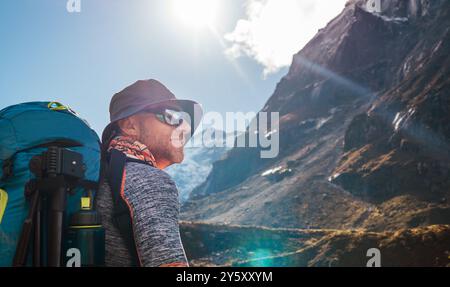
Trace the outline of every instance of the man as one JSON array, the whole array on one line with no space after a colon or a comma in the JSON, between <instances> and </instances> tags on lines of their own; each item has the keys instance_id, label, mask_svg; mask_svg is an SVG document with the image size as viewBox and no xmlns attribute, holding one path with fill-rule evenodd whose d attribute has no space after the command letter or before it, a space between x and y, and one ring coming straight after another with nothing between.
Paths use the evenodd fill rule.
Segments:
<instances>
[{"instance_id":1,"label":"man","mask_svg":"<svg viewBox=\"0 0 450 287\"><path fill-rule=\"evenodd\" d=\"M103 178L96 203L105 228L106 238L105 244L106 248L105 261L106 266L170 266L188 266L187 260L180 237L178 221L179 213L178 191L174 182L163 169L172 164L182 162L184 156L183 147L198 125L202 113L200 105L191 100L179 100L160 82L152 79L137 82L114 95L110 104L110 116L111 122L105 129L102 136L102 150Z\"/></svg>"}]
</instances>

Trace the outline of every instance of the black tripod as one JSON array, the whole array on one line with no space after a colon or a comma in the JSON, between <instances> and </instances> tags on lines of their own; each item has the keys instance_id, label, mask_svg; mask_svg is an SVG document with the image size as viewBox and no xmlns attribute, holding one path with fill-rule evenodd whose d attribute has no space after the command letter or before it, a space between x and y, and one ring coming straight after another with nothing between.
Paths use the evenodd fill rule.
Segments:
<instances>
[{"instance_id":1,"label":"black tripod","mask_svg":"<svg viewBox=\"0 0 450 287\"><path fill-rule=\"evenodd\" d=\"M49 146L47 151L40 155L33 157L30 162L30 169L36 178L29 181L25 188L25 194L30 200L30 206L28 215L24 222L17 246L13 262L13 266L25 266L27 263L27 257L32 234L34 235L33 254L33 266L47 266L56 267L61 266L61 259L63 224L66 206L66 201L67 193L71 193L75 187L82 185L81 179L83 178L85 169L82 155L67 149L56 146Z\"/></svg>"}]
</instances>

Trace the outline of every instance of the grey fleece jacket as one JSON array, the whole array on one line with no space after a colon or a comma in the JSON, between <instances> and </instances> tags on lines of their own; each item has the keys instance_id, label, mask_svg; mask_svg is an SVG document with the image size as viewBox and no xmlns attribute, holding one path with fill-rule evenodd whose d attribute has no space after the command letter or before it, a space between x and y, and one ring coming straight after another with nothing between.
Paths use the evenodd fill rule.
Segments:
<instances>
[{"instance_id":1,"label":"grey fleece jacket","mask_svg":"<svg viewBox=\"0 0 450 287\"><path fill-rule=\"evenodd\" d=\"M126 172L124 190L124 194L132 209L132 217L134 236L137 251L142 266L151 267L175 263L187 263L186 257L181 240L179 230L179 206L178 191L176 185L166 172L146 164L129 162L126 165ZM100 188L97 197L97 208L102 218L102 222L105 229L106 243L106 249L105 260L106 266L131 266L131 257L118 230L112 223L113 202L109 184L105 181Z\"/></svg>"}]
</instances>

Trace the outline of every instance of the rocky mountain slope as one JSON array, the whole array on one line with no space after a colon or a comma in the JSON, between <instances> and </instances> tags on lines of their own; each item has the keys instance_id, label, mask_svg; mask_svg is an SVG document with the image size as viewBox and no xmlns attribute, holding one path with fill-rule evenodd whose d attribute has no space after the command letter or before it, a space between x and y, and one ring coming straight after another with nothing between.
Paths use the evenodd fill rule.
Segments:
<instances>
[{"instance_id":1,"label":"rocky mountain slope","mask_svg":"<svg viewBox=\"0 0 450 287\"><path fill-rule=\"evenodd\" d=\"M280 155L273 159L260 159L260 148L234 148L226 153L224 158L215 162L207 180L193 191L190 198L182 207L182 219L224 224L254 225L270 227L344 229L362 228L373 231L382 231L450 223L450 1L390 0L382 1L381 13L368 11L366 0L348 1L344 10L323 29L294 57L288 74L282 78L262 111L280 112ZM275 171L276 179L263 176L265 171Z\"/></svg>"},{"instance_id":2,"label":"rocky mountain slope","mask_svg":"<svg viewBox=\"0 0 450 287\"><path fill-rule=\"evenodd\" d=\"M368 250L375 247L379 250L381 266L445 266L450 267L450 225L434 225L410 229L403 229L393 232L370 232L363 230L316 230L250 227L184 222L181 225L182 239L191 266L242 266L246 267L259 266L309 266L334 267L341 266L364 267L373 255L367 254Z\"/></svg>"}]
</instances>

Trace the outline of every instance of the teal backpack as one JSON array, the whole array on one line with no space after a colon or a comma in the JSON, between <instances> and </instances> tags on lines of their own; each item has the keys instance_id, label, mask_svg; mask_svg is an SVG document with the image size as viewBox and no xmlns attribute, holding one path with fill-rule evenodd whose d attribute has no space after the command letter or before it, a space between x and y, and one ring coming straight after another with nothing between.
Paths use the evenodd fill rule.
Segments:
<instances>
[{"instance_id":1,"label":"teal backpack","mask_svg":"<svg viewBox=\"0 0 450 287\"><path fill-rule=\"evenodd\" d=\"M89 213L93 206L92 202L99 178L100 168L100 141L97 135L84 120L69 108L57 102L29 102L8 107L0 111L0 266L24 265L45 266L65 265L65 255L76 255L70 247L78 239L69 233L70 229L80 230L79 226L70 221L74 216L83 223L92 218ZM55 244L55 237L60 249L50 250ZM40 211L30 217L30 209ZM12 264L18 257L23 263ZM101 226L97 222L88 227ZM16 246L22 246L16 253ZM92 236L87 233L82 236ZM50 222L45 225L45 220Z\"/></svg>"}]
</instances>

